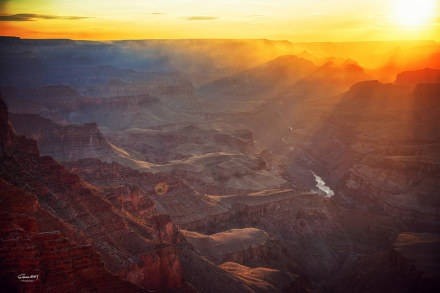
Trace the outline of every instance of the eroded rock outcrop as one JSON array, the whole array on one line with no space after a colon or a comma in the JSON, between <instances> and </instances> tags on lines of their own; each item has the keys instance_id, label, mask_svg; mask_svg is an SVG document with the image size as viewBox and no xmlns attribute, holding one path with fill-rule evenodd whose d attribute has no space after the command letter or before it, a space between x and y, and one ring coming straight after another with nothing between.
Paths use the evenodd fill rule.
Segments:
<instances>
[{"instance_id":1,"label":"eroded rock outcrop","mask_svg":"<svg viewBox=\"0 0 440 293\"><path fill-rule=\"evenodd\" d=\"M177 231L166 217L153 217L141 223L115 209L99 189L83 181L76 175L67 171L50 157L40 157L35 141L16 136L8 124L6 107L2 107L1 117L2 159L0 166L0 177L8 184L35 195L42 211L55 217L57 221L43 221L43 232L59 231L73 239L92 245L94 253L99 253L106 269L110 272L143 288L151 289L178 288L184 286L177 246ZM2 196L7 196L2 190ZM24 237L31 237L25 233ZM10 211L6 210L6 216Z\"/></svg>"},{"instance_id":2,"label":"eroded rock outcrop","mask_svg":"<svg viewBox=\"0 0 440 293\"><path fill-rule=\"evenodd\" d=\"M156 163L164 163L174 160L180 160L207 153L225 152L226 153L251 153L254 147L253 142L253 136L251 132L245 129L232 131L228 132L215 129L210 129L196 125L191 124L187 125L169 125L148 129L135 128L122 131L108 133L109 139L115 144L130 152L137 153L141 156L143 160Z\"/></svg>"},{"instance_id":3,"label":"eroded rock outcrop","mask_svg":"<svg viewBox=\"0 0 440 293\"><path fill-rule=\"evenodd\" d=\"M3 290L18 291L40 291L49 292L56 291L71 292L80 290L104 292L108 291L139 292L140 288L109 273L96 250L90 243L76 243L70 240L61 231L46 231L43 222L49 221L56 222L59 226L67 225L50 214L42 210L35 196L11 185L0 178L1 200L4 211L0 212L1 232L0 241L1 285Z\"/></svg>"},{"instance_id":4,"label":"eroded rock outcrop","mask_svg":"<svg viewBox=\"0 0 440 293\"><path fill-rule=\"evenodd\" d=\"M278 292L282 291L291 292L309 292L306 282L301 280L298 276L287 274L275 269L260 267L253 268L245 266L232 262L225 262L219 266L226 271L230 272L242 280L256 292Z\"/></svg>"},{"instance_id":5,"label":"eroded rock outcrop","mask_svg":"<svg viewBox=\"0 0 440 293\"><path fill-rule=\"evenodd\" d=\"M397 84L414 85L415 85L419 83L440 83L440 70L436 69L428 68L427 68L420 70L406 71L401 73L397 75L395 83Z\"/></svg>"},{"instance_id":6,"label":"eroded rock outcrop","mask_svg":"<svg viewBox=\"0 0 440 293\"><path fill-rule=\"evenodd\" d=\"M371 255L360 257L353 266L348 267L341 278L337 278L335 283L329 289L338 292L347 292L349 287L351 292L388 292L392 291L405 292L434 292L438 291L440 287L439 276L439 258L440 254L439 247L439 234L404 232L398 235L395 241L389 249Z\"/></svg>"},{"instance_id":7,"label":"eroded rock outcrop","mask_svg":"<svg viewBox=\"0 0 440 293\"><path fill-rule=\"evenodd\" d=\"M143 201L146 195L156 203L155 209L157 214L166 214L170 216L174 223L181 225L199 220L203 221L208 216L214 214L218 214L226 211L226 209L218 205L208 197L199 193L194 190L183 180L171 174L142 172L128 168L116 163L105 163L95 159L86 159L66 164L70 171L77 174L89 182L101 187L109 190L108 195L112 197L115 192L123 186L131 186L136 192L133 197L125 193L119 196L120 200L125 201L130 205L134 204L133 200L138 201ZM133 215L141 217L140 210L136 210Z\"/></svg>"},{"instance_id":8,"label":"eroded rock outcrop","mask_svg":"<svg viewBox=\"0 0 440 293\"><path fill-rule=\"evenodd\" d=\"M59 161L67 161L76 160L84 158L99 158L102 160L110 160L114 157L116 152L103 136L96 123L91 123L80 125L60 125L40 116L31 114L13 114L9 116L17 133L33 139L37 141L40 152L44 155L50 156Z\"/></svg>"},{"instance_id":9,"label":"eroded rock outcrop","mask_svg":"<svg viewBox=\"0 0 440 293\"><path fill-rule=\"evenodd\" d=\"M212 261L219 264L228 261L232 261L244 264L261 261L269 257L271 247L269 244L270 241L269 236L266 232L255 228L244 228L242 229L234 229L209 235L207 235L195 232L182 230L184 236L195 249Z\"/></svg>"}]
</instances>

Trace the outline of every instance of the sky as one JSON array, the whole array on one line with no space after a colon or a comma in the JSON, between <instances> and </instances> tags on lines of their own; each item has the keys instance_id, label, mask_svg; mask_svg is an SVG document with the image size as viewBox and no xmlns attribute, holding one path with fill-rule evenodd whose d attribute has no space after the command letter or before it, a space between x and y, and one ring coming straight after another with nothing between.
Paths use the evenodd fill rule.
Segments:
<instances>
[{"instance_id":1,"label":"sky","mask_svg":"<svg viewBox=\"0 0 440 293\"><path fill-rule=\"evenodd\" d=\"M366 41L419 39L440 41L440 0L419 0L415 1L403 0L309 0L305 1L289 0L270 1L266 0L129 0L124 1L112 0L0 0L0 35L19 36L25 38L63 38L97 40L136 39L197 39L201 38L216 39L278 39L302 42L329 41Z\"/></svg>"}]
</instances>

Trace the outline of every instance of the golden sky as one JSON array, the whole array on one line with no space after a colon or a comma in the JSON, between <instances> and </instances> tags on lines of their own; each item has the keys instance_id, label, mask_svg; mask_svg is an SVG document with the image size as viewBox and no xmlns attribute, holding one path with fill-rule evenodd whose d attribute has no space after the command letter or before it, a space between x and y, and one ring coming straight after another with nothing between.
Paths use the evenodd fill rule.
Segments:
<instances>
[{"instance_id":1,"label":"golden sky","mask_svg":"<svg viewBox=\"0 0 440 293\"><path fill-rule=\"evenodd\" d=\"M167 0L48 0L0 0L0 35L13 35L28 38L62 38L106 40L110 39L187 38L247 38L285 39L293 41L361 41L419 39L440 40L440 0L419 0L415 1L403 0L309 0L305 1L285 0Z\"/></svg>"}]
</instances>

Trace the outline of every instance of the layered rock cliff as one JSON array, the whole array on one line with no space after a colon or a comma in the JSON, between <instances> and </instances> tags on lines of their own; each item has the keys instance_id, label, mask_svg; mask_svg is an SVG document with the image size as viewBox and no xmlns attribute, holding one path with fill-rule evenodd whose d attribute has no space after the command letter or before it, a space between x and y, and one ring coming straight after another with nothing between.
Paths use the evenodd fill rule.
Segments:
<instances>
[{"instance_id":1,"label":"layered rock cliff","mask_svg":"<svg viewBox=\"0 0 440 293\"><path fill-rule=\"evenodd\" d=\"M344 291L347 287L351 288L351 292L388 292L392 291L405 292L436 292L440 289L439 274L439 258L440 254L439 247L439 234L425 233L404 232L398 235L393 243L388 249L378 253L358 258L354 266L347 267L341 278L336 278L336 281L327 290Z\"/></svg>"},{"instance_id":2,"label":"layered rock cliff","mask_svg":"<svg viewBox=\"0 0 440 293\"><path fill-rule=\"evenodd\" d=\"M244 228L242 229L233 229L209 235L190 231L183 230L182 232L186 239L203 255L207 257L214 262L220 264L227 261L232 261L244 264L258 263L259 259L268 258L270 253L269 236L266 232L255 228Z\"/></svg>"},{"instance_id":3,"label":"layered rock cliff","mask_svg":"<svg viewBox=\"0 0 440 293\"><path fill-rule=\"evenodd\" d=\"M12 129L8 124L8 112L2 101L0 117L2 154L1 152L0 176L7 186L12 186L34 195L42 211L51 215L57 221L42 221L42 228L34 231L48 232L59 231L70 238L81 243L90 243L92 248L86 253L99 254L106 270L140 287L150 289L177 288L184 286L180 262L178 256L178 234L172 223L165 217L153 216L141 222L115 209L105 197L101 190L83 181L77 176L67 171L50 157L40 157L35 141L15 135ZM45 247L46 240L45 236L37 236L39 243ZM62 236L54 236L55 243L64 241ZM8 199L8 193L2 187L2 197ZM98 267L99 261L92 259L92 266ZM47 274L46 268L42 268L42 274ZM6 248L6 254L14 254ZM28 239L34 235L23 235ZM4 214L10 215L8 208ZM49 246L52 240L48 237ZM24 216L28 216L25 209Z\"/></svg>"},{"instance_id":4,"label":"layered rock cliff","mask_svg":"<svg viewBox=\"0 0 440 293\"><path fill-rule=\"evenodd\" d=\"M44 155L50 156L59 161L67 161L76 160L84 158L99 158L103 160L110 160L114 157L116 152L103 136L96 123L91 123L80 125L69 125L63 126L37 115L31 114L11 114L10 119L17 133L33 139L37 141L40 152Z\"/></svg>"},{"instance_id":5,"label":"layered rock cliff","mask_svg":"<svg viewBox=\"0 0 440 293\"><path fill-rule=\"evenodd\" d=\"M47 232L47 222L52 222L62 227L68 225L41 208L35 196L0 179L1 195L1 200L4 210L0 215L1 228L0 253L1 264L0 279L2 289L7 291L48 292L61 291L65 292L84 291L98 291L139 292L142 288L121 279L117 276L109 273L96 250L90 243L76 243L57 230Z\"/></svg>"}]
</instances>

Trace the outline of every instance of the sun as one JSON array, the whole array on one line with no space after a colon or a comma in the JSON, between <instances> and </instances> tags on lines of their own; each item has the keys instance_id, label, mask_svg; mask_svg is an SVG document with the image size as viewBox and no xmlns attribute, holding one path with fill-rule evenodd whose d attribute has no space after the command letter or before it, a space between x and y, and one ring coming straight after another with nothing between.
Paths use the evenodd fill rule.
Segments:
<instances>
[{"instance_id":1,"label":"sun","mask_svg":"<svg viewBox=\"0 0 440 293\"><path fill-rule=\"evenodd\" d=\"M429 23L435 15L436 3L437 0L394 0L394 17L396 22L401 25L410 27L419 26Z\"/></svg>"}]
</instances>

